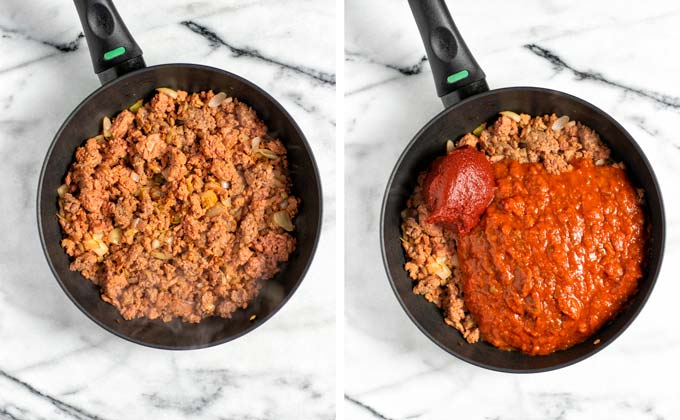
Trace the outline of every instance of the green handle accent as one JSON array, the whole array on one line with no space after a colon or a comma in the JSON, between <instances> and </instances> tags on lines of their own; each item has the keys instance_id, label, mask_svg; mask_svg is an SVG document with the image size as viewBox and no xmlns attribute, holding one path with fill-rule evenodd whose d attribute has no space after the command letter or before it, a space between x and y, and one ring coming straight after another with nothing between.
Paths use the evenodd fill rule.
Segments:
<instances>
[{"instance_id":1,"label":"green handle accent","mask_svg":"<svg viewBox=\"0 0 680 420\"><path fill-rule=\"evenodd\" d=\"M126 50L125 47L119 47L105 53L104 56L104 60L108 61L125 54Z\"/></svg>"},{"instance_id":2,"label":"green handle accent","mask_svg":"<svg viewBox=\"0 0 680 420\"><path fill-rule=\"evenodd\" d=\"M463 70L456 73L452 74L447 77L447 83L452 84L457 82L468 77L469 76L469 72L467 70Z\"/></svg>"}]
</instances>

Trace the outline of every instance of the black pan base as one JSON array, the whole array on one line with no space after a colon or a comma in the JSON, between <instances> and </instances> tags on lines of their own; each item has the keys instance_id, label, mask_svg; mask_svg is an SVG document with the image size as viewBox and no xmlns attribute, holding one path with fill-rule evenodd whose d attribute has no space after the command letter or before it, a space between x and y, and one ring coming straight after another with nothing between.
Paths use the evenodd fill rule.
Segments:
<instances>
[{"instance_id":1,"label":"black pan base","mask_svg":"<svg viewBox=\"0 0 680 420\"><path fill-rule=\"evenodd\" d=\"M500 371L522 373L546 371L566 366L587 358L606 346L622 333L640 312L651 292L661 266L665 237L665 217L660 189L650 164L631 136L612 118L596 107L578 98L558 91L529 87L518 87L489 91L467 99L445 110L428 123L412 140L401 155L388 182L383 202L381 218L381 244L384 264L392 287L403 308L421 331L442 348L455 356L478 366ZM418 174L427 168L434 159L443 154L446 139L457 139L483 122L490 122L498 118L498 113L505 110L534 115L550 114L565 115L594 129L611 149L614 159L625 162L628 175L636 186L645 190L647 216L651 226L651 238L645 276L640 280L638 292L619 316L587 341L569 349L544 356L530 356L517 352L502 351L484 342L469 345L459 332L445 324L439 308L412 292L412 281L404 269L405 258L400 241L400 215L415 187ZM598 339L598 345L593 344Z\"/></svg>"},{"instance_id":2,"label":"black pan base","mask_svg":"<svg viewBox=\"0 0 680 420\"><path fill-rule=\"evenodd\" d=\"M121 337L142 345L166 349L190 349L206 347L226 342L251 331L272 316L292 295L304 277L314 254L320 233L322 209L321 187L317 167L310 148L302 132L282 106L257 86L233 74L210 67L188 64L171 64L145 68L123 76L103 86L83 101L73 112L59 130L48 151L40 175L37 200L38 223L41 242L50 267L66 294L88 317L107 330ZM188 324L177 320L167 323L157 320L140 319L125 321L114 307L101 300L98 288L78 273L69 270L69 258L60 246L62 235L57 219L57 189L74 157L75 151L86 139L100 133L102 117L115 115L141 98L149 100L158 86L195 92L211 89L237 98L252 107L269 128L271 136L282 140L288 150L289 167L293 185L292 192L302 200L299 214L295 220L297 247L290 260L275 278L265 282L259 297L250 304L247 310L239 310L228 320L216 317L208 318L197 324Z\"/></svg>"}]
</instances>

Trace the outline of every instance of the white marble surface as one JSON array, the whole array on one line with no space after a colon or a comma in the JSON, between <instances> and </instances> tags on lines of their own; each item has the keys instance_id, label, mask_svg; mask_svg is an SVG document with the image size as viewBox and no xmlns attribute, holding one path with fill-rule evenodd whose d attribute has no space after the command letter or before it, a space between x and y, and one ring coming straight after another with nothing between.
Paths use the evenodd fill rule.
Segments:
<instances>
[{"instance_id":1,"label":"white marble surface","mask_svg":"<svg viewBox=\"0 0 680 420\"><path fill-rule=\"evenodd\" d=\"M427 339L409 320L390 289L381 261L378 238L379 209L387 178L400 152L420 127L441 110L427 63L420 65L425 53L406 0L346 1L346 115L346 238L345 411L347 419L473 419L526 420L624 419L645 420L676 419L680 414L680 388L677 383L680 366L680 329L676 328L680 266L680 164L680 139L674 129L680 124L680 57L677 52L680 9L673 1L617 2L556 1L552 0L461 2L448 1L454 17L469 46L484 69L491 87L534 85L561 90L586 99L614 116L636 138L654 167L664 194L668 226L665 261L655 289L641 315L619 339L594 357L568 368L543 374L513 375L483 370L453 358ZM554 53L570 67L556 66L525 47L531 43Z\"/></svg>"},{"instance_id":2,"label":"white marble surface","mask_svg":"<svg viewBox=\"0 0 680 420\"><path fill-rule=\"evenodd\" d=\"M334 268L335 57L333 36L334 8L333 0L205 1L164 0L117 1L119 11L144 51L147 64L192 62L224 68L250 79L276 97L296 119L309 139L322 172L325 201L324 229L316 258L301 287L283 309L261 328L233 342L206 350L174 352L144 348L110 335L85 317L60 290L43 257L36 228L35 199L39 169L52 137L71 110L98 86L72 2L60 0L2 0L0 8L0 212L0 419L333 419L335 411L335 299L329 274ZM205 27L219 37L205 37L191 29ZM250 51L239 55L235 49Z\"/></svg>"}]
</instances>

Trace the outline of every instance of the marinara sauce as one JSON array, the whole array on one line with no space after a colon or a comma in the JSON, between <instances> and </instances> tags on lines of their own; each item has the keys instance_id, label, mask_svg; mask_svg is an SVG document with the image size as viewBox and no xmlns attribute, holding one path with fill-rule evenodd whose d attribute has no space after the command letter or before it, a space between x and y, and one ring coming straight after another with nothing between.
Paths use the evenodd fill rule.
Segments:
<instances>
[{"instance_id":1,"label":"marinara sauce","mask_svg":"<svg viewBox=\"0 0 680 420\"><path fill-rule=\"evenodd\" d=\"M621 310L628 299L636 292L638 281L642 276L645 244L645 218L634 189L622 169L609 166L596 167L590 160L573 161L574 170L557 175L550 175L541 164L521 164L508 158L492 165L497 186L493 202L486 210L478 226L467 235L459 235L458 254L462 266L464 301L477 322L482 336L485 340L502 349L517 349L532 355L544 355L584 341Z\"/></svg>"}]
</instances>

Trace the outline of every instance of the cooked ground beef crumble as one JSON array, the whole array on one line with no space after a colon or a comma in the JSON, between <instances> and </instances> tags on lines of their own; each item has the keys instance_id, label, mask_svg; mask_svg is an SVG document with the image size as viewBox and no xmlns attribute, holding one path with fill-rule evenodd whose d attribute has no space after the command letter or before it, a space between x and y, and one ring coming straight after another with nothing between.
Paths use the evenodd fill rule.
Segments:
<instances>
[{"instance_id":1,"label":"cooked ground beef crumble","mask_svg":"<svg viewBox=\"0 0 680 420\"><path fill-rule=\"evenodd\" d=\"M230 317L237 308L245 308L261 289L261 282L274 276L295 248L295 240L290 233L300 200L290 194L291 183L287 173L286 149L280 140L269 138L267 128L250 107L223 94L214 95L212 91L189 94L185 92L161 88L148 104L139 102L121 113L112 121L104 119L103 134L89 139L80 147L59 191L59 219L64 235L62 245L72 259L71 268L100 287L102 299L116 307L125 319L144 317L169 321L176 317L194 324L209 316Z\"/></svg>"}]
</instances>

